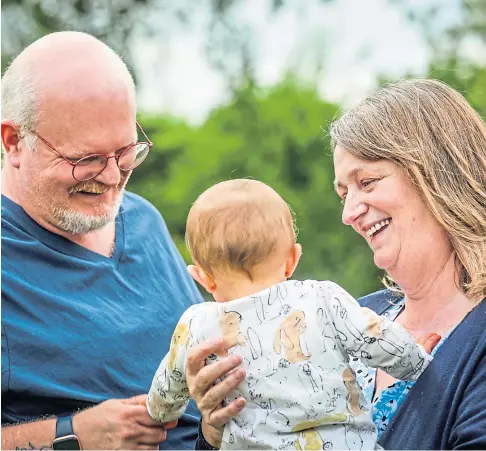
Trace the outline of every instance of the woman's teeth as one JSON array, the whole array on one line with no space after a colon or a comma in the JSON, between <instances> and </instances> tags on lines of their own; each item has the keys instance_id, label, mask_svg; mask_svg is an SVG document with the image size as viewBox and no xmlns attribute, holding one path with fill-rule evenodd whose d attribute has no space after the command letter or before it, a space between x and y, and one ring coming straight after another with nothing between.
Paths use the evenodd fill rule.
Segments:
<instances>
[{"instance_id":1,"label":"woman's teeth","mask_svg":"<svg viewBox=\"0 0 486 451\"><path fill-rule=\"evenodd\" d=\"M367 236L370 237L384 227L390 224L391 220L389 219L388 219L381 221L381 222L374 225L369 229L366 232Z\"/></svg>"}]
</instances>

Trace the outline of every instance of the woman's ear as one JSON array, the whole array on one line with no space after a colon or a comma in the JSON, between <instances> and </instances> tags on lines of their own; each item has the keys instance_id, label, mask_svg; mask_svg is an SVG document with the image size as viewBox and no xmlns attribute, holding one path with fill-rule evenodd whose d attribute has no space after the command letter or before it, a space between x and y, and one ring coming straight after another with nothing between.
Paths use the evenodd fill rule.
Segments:
<instances>
[{"instance_id":1,"label":"woman's ear","mask_svg":"<svg viewBox=\"0 0 486 451\"><path fill-rule=\"evenodd\" d=\"M290 278L294 272L298 264L302 254L302 246L297 242L290 250L286 261L285 270L285 277Z\"/></svg>"},{"instance_id":2,"label":"woman's ear","mask_svg":"<svg viewBox=\"0 0 486 451\"><path fill-rule=\"evenodd\" d=\"M213 294L216 289L216 284L211 276L204 271L201 267L197 265L188 265L187 270L191 277L204 288L205 288L208 293Z\"/></svg>"}]
</instances>

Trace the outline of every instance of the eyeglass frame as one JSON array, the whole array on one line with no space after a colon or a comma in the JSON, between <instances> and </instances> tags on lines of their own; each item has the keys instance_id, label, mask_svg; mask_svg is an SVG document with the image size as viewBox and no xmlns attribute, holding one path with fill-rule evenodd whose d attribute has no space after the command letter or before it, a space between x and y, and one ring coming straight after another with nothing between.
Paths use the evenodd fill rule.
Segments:
<instances>
[{"instance_id":1,"label":"eyeglass frame","mask_svg":"<svg viewBox=\"0 0 486 451\"><path fill-rule=\"evenodd\" d=\"M110 158L115 158L118 167L122 172L127 172L136 168L141 165L148 155L148 151L144 159L134 167L130 169L122 169L119 165L119 158L127 151L139 144L147 144L149 148L149 152L153 144L137 120L136 122L137 126L147 141L137 141L126 146L116 150L115 152L121 151L117 156L116 152L113 156L108 156L98 153L89 154L84 156L75 162L72 161L66 157L58 150L37 132L33 130L28 132L33 134L37 137L52 151L62 158L73 167L72 171L72 175L74 179L81 182L91 180L100 175L106 168ZM106 163L102 170L92 177L86 179L80 180L75 177L74 174L75 169L79 162L84 159L99 156L106 158Z\"/></svg>"}]
</instances>

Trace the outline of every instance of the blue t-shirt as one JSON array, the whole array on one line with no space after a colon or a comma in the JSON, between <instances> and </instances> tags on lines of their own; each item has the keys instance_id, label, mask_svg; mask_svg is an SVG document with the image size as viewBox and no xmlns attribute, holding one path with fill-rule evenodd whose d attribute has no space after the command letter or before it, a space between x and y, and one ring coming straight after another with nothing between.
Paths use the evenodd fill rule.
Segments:
<instances>
[{"instance_id":1,"label":"blue t-shirt","mask_svg":"<svg viewBox=\"0 0 486 451\"><path fill-rule=\"evenodd\" d=\"M162 217L152 205L136 194L126 193L116 221L116 245L112 258L107 258L48 231L31 219L19 205L2 195L2 425L35 419L48 415L68 414L111 398L126 398L147 392L159 363L168 350L173 330L182 313L192 304L202 300L197 288L188 275L183 261L170 237ZM174 449L192 449L196 438L199 413L192 404L175 429L168 432L168 437L161 448Z\"/></svg>"}]
</instances>

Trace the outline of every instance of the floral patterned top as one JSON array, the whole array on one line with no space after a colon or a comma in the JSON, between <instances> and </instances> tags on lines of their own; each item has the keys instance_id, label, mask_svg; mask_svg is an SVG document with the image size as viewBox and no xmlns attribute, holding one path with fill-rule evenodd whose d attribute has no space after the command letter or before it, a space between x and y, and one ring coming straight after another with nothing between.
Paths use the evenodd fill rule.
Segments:
<instances>
[{"instance_id":1,"label":"floral patterned top","mask_svg":"<svg viewBox=\"0 0 486 451\"><path fill-rule=\"evenodd\" d=\"M403 381L399 380L392 385L382 391L377 400L373 404L373 396L375 391L376 377L376 369L366 366L357 357L350 360L350 365L355 372L357 381L364 393L366 398L372 405L373 421L377 428L378 438L380 438L395 413L416 381ZM394 321L404 308L404 298L391 305L382 315L393 321ZM431 353L433 357L448 337L446 335L438 344Z\"/></svg>"}]
</instances>

